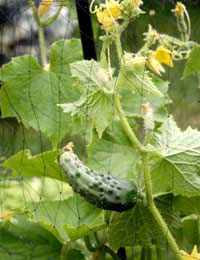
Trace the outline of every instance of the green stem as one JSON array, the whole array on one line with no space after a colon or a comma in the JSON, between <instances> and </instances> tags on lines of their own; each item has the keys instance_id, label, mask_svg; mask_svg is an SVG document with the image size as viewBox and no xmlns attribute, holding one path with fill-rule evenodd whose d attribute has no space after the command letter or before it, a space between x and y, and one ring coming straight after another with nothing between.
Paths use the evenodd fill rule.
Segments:
<instances>
[{"instance_id":1,"label":"green stem","mask_svg":"<svg viewBox=\"0 0 200 260\"><path fill-rule=\"evenodd\" d=\"M61 10L63 6L63 3L61 2L59 7L56 13L51 17L44 21L41 21L39 15L38 17L38 12L36 7L33 1L32 0L28 0L30 6L31 6L33 13L34 18L38 28L40 27L44 28L48 26L54 22L57 18L60 13Z\"/></svg>"},{"instance_id":2,"label":"green stem","mask_svg":"<svg viewBox=\"0 0 200 260\"><path fill-rule=\"evenodd\" d=\"M198 237L197 241L198 243L196 244L199 244L200 240L200 217L198 214L197 219L197 225Z\"/></svg>"},{"instance_id":3,"label":"green stem","mask_svg":"<svg viewBox=\"0 0 200 260\"><path fill-rule=\"evenodd\" d=\"M68 251L68 242L67 244L63 244L62 248L61 249L60 260L66 260L66 256Z\"/></svg>"},{"instance_id":4,"label":"green stem","mask_svg":"<svg viewBox=\"0 0 200 260\"><path fill-rule=\"evenodd\" d=\"M34 18L37 25L38 30L39 42L41 58L42 65L45 66L47 64L46 51L45 40L44 33L39 16L38 17L37 9L35 5L32 0L28 0L30 6L31 6L33 13Z\"/></svg>"},{"instance_id":5,"label":"green stem","mask_svg":"<svg viewBox=\"0 0 200 260\"><path fill-rule=\"evenodd\" d=\"M142 144L141 144L132 130L125 115L121 106L120 100L118 95L114 95L114 101L115 107L117 111L122 124L122 126L124 129L124 130L128 136L134 147L141 153L143 152L143 148Z\"/></svg>"},{"instance_id":6,"label":"green stem","mask_svg":"<svg viewBox=\"0 0 200 260\"><path fill-rule=\"evenodd\" d=\"M99 250L93 246L90 241L89 236L85 236L84 239L85 244L87 248L90 252L95 252Z\"/></svg>"},{"instance_id":7,"label":"green stem","mask_svg":"<svg viewBox=\"0 0 200 260\"><path fill-rule=\"evenodd\" d=\"M41 59L43 67L47 64L46 50L45 41L44 32L43 28L40 27L38 28L39 32L39 43L40 47Z\"/></svg>"},{"instance_id":8,"label":"green stem","mask_svg":"<svg viewBox=\"0 0 200 260\"><path fill-rule=\"evenodd\" d=\"M32 0L28 0L28 2L32 9L34 18L38 28L39 26L40 28L40 19L38 15L36 6L35 5Z\"/></svg>"},{"instance_id":9,"label":"green stem","mask_svg":"<svg viewBox=\"0 0 200 260\"><path fill-rule=\"evenodd\" d=\"M187 38L188 41L191 35L191 23L189 15L186 8L185 7L184 5L184 11L187 23L187 34L188 38L187 36L188 40Z\"/></svg>"},{"instance_id":10,"label":"green stem","mask_svg":"<svg viewBox=\"0 0 200 260\"><path fill-rule=\"evenodd\" d=\"M127 120L120 103L119 96L115 94L114 97L114 101L115 107L117 111L122 125L124 130L132 143L137 150L138 150L141 155L143 159L143 167L144 181L146 193L147 200L149 209L157 223L164 236L165 236L171 248L175 255L177 260L182 260L182 258L178 247L175 240L162 217L154 202L152 192L152 188L151 177L149 167L149 160L148 151L144 149L144 148L141 144L132 130Z\"/></svg>"},{"instance_id":11,"label":"green stem","mask_svg":"<svg viewBox=\"0 0 200 260\"><path fill-rule=\"evenodd\" d=\"M104 68L107 68L108 67L108 63L106 55L106 51L108 47L106 42L104 40L103 42L101 51L100 56L101 63Z\"/></svg>"},{"instance_id":12,"label":"green stem","mask_svg":"<svg viewBox=\"0 0 200 260\"><path fill-rule=\"evenodd\" d=\"M152 194L152 188L151 177L149 169L149 157L147 152L143 152L143 156L142 154L143 159L143 163L144 181L145 186L148 205L149 209L154 217L154 218L159 226L163 234L166 238L169 244L171 249L174 253L176 257L177 260L182 260L182 259L179 248L178 247L175 240L170 231L167 225L161 215L154 202Z\"/></svg>"},{"instance_id":13,"label":"green stem","mask_svg":"<svg viewBox=\"0 0 200 260\"><path fill-rule=\"evenodd\" d=\"M120 34L116 34L115 38L115 42L117 54L120 66L123 62L123 53L121 45L120 36Z\"/></svg>"},{"instance_id":14,"label":"green stem","mask_svg":"<svg viewBox=\"0 0 200 260\"><path fill-rule=\"evenodd\" d=\"M96 241L96 246L98 249L101 245L97 232L94 232L94 236Z\"/></svg>"},{"instance_id":15,"label":"green stem","mask_svg":"<svg viewBox=\"0 0 200 260\"><path fill-rule=\"evenodd\" d=\"M152 131L146 131L144 140L144 144L145 146L148 145L152 137Z\"/></svg>"}]
</instances>

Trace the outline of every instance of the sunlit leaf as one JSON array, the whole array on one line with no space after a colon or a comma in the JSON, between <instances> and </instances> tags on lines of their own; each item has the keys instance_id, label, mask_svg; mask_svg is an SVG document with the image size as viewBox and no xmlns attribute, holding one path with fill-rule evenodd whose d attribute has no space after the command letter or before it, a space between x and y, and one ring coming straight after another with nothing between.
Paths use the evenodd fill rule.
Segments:
<instances>
[{"instance_id":1,"label":"sunlit leaf","mask_svg":"<svg viewBox=\"0 0 200 260\"><path fill-rule=\"evenodd\" d=\"M151 94L156 96L163 97L163 96L162 92L158 89L156 85L153 81L149 74L145 71L143 72L135 70L130 70L129 68L123 67L125 68L122 68L118 76L116 83L117 87L122 87L120 88L127 87L133 90L139 94L142 95L148 96L148 94Z\"/></svg>"},{"instance_id":2,"label":"sunlit leaf","mask_svg":"<svg viewBox=\"0 0 200 260\"><path fill-rule=\"evenodd\" d=\"M80 99L77 101L73 103L59 104L61 105L58 105L62 107L64 112L69 113L74 117L80 118L81 120L87 124L91 129L95 128L97 131L100 138L108 125L112 122L113 118L113 114L112 95L104 93L103 91L90 91L89 93L82 95Z\"/></svg>"},{"instance_id":3,"label":"sunlit leaf","mask_svg":"<svg viewBox=\"0 0 200 260\"><path fill-rule=\"evenodd\" d=\"M193 196L198 196L200 192L200 132L196 130L189 127L184 131L181 131L177 126L175 122L171 116L163 125L160 130L160 132L156 134L154 144L157 149L158 153L156 158L152 158L151 165L151 173L152 175L154 192L165 191L172 191L174 195Z\"/></svg>"},{"instance_id":4,"label":"sunlit leaf","mask_svg":"<svg viewBox=\"0 0 200 260\"><path fill-rule=\"evenodd\" d=\"M114 175L118 177L125 178L129 177L135 179L136 183L138 181L137 177L139 173L137 170L138 155L134 149L129 139L126 135L124 131L119 122L116 122L106 130L100 140L97 135L94 135L92 142L88 147L88 153L89 157L88 160L88 164L91 168L95 168L97 170L105 172L109 172Z\"/></svg>"},{"instance_id":5,"label":"sunlit leaf","mask_svg":"<svg viewBox=\"0 0 200 260\"><path fill-rule=\"evenodd\" d=\"M67 100L73 101L77 97L77 93L72 87L72 81L70 76L69 63L77 59L81 58L80 42L76 39L55 42L50 50L50 62L51 60L50 70L45 70L41 67L36 59L32 56L27 55L19 57L13 58L11 62L3 66L1 70L1 79L3 83L0 94L2 100L1 104L2 114L2 118L11 117L16 117L18 121L23 123L26 127L31 127L40 132L40 131L50 138L54 144L60 141L67 131L70 131L69 126L70 119L62 113L61 108L58 107L57 104ZM68 55L64 55L64 53L68 53Z\"/></svg>"},{"instance_id":6,"label":"sunlit leaf","mask_svg":"<svg viewBox=\"0 0 200 260\"><path fill-rule=\"evenodd\" d=\"M103 211L97 208L93 205L85 201L86 200L77 195L75 196L63 201L47 201L36 203L32 206L31 204L27 209L32 216L32 221L38 223L43 227L48 230L52 233L61 241L65 243L69 240L76 240L93 232L103 228L104 224Z\"/></svg>"}]
</instances>

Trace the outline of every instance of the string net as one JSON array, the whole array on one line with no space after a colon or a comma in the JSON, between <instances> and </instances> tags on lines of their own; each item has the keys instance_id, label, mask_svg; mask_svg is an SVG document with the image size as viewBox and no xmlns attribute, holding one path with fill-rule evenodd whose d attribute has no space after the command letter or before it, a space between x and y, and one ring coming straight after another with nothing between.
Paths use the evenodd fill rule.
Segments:
<instances>
[{"instance_id":1,"label":"string net","mask_svg":"<svg viewBox=\"0 0 200 260\"><path fill-rule=\"evenodd\" d=\"M29 1L23 0L0 0L0 60L2 68L1 73L1 86L0 149L0 213L1 217L0 242L0 259L7 259L64 259L99 259L85 247L82 237L89 234L93 238L94 231L98 231L98 236L103 240L106 228L102 229L103 223L103 214L101 210L88 204L78 194L73 192L64 177L62 169L58 165L57 159L61 153L61 149L69 142L73 142L75 146L74 151L84 163L107 174L127 170L125 158L130 148L129 140L125 138L124 142L118 139L123 132L116 120L115 106L112 98L112 109L110 117L111 123L103 136L103 140L98 139L97 133L93 130L93 139L90 145L91 130L88 115L91 108L89 102L89 90L92 84L90 76L86 85L86 92L88 100L86 107L80 110L85 119L78 123L56 106L58 104L76 101L78 97L72 90L78 86L70 78L70 73L69 63L81 59L82 55L81 44L70 40L74 38L80 38L75 2L67 1L54 23L44 29L44 35L47 52L47 66L42 67L43 60L38 29ZM180 81L184 64L179 62L173 70L168 69L162 79L166 82L170 82L168 91L169 95L166 101L167 110L163 112L168 118L172 113L179 127L184 129L189 125L196 128L200 128L199 111L199 80L198 76ZM143 33L147 31L149 23L159 34L160 38L164 32L170 35L177 35L176 21L171 12L175 5L174 1L145 1L142 8L145 12L141 17L131 22L122 37L122 47L128 52L136 52L143 44ZM165 259L174 259L166 239L160 246L156 247L154 241L144 236L142 247L137 240L141 230L141 214L129 219L122 230L122 236L128 236L130 227L132 231L127 251L127 259L152 259L146 258L153 248L153 259L159 259L159 250L165 251ZM136 94L140 97L135 107L126 96L130 123L138 134L143 130L143 105L147 100L144 94L143 85ZM199 6L198 1L189 1L188 5L193 27L191 39L199 42L198 18ZM96 51L99 58L102 44L99 38L104 33L93 14L92 18ZM143 193L143 184L141 183L142 165L133 160L129 166L136 172L130 174ZM166 207L173 211L173 196L169 195L165 203L165 197L161 199ZM59 9L59 1L54 1L48 11L49 17ZM110 52L114 65L120 67L114 47ZM177 181L171 171L171 191ZM173 229L174 219L170 219L168 226ZM191 249L191 241L186 241L186 245ZM40 1L35 1L35 6L39 7ZM68 91L64 92L65 86L70 86ZM131 116L131 108L133 113L137 117ZM121 172L121 177L128 177ZM69 249L70 254L66 256ZM116 154L121 150L121 154Z\"/></svg>"}]
</instances>

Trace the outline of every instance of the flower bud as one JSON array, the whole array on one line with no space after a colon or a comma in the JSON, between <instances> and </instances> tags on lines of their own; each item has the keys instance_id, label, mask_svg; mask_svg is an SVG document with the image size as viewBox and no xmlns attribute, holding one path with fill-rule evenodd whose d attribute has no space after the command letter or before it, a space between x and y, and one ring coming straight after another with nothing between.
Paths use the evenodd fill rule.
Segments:
<instances>
[{"instance_id":1,"label":"flower bud","mask_svg":"<svg viewBox=\"0 0 200 260\"><path fill-rule=\"evenodd\" d=\"M40 4L38 10L38 14L40 17L47 13L53 3L53 0L43 0Z\"/></svg>"},{"instance_id":2,"label":"flower bud","mask_svg":"<svg viewBox=\"0 0 200 260\"><path fill-rule=\"evenodd\" d=\"M155 125L154 124L154 119L153 110L150 105L149 103L145 103L147 104L143 104L144 116L144 127L145 131L153 131Z\"/></svg>"}]
</instances>

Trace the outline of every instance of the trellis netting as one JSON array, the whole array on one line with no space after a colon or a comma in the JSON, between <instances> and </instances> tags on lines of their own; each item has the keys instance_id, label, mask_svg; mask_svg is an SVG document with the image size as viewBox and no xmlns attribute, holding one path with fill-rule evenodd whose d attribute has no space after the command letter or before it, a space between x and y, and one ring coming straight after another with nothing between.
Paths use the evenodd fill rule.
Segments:
<instances>
[{"instance_id":1,"label":"trellis netting","mask_svg":"<svg viewBox=\"0 0 200 260\"><path fill-rule=\"evenodd\" d=\"M77 9L87 13L87 1L58 0L54 1L10 0L0 0L0 131L0 260L24 260L28 259L45 260L55 259L80 260L135 259L147 260L200 259L200 223L199 219L200 207L200 114L199 106L200 100L200 50L199 15L200 7L198 1L177 2L173 1L107 0L88 1L92 23L93 35L83 27L84 19L78 22ZM95 59L82 59L89 49L93 51ZM64 167L59 160L64 153L65 157ZM91 44L94 40L95 52Z\"/></svg>"}]
</instances>

